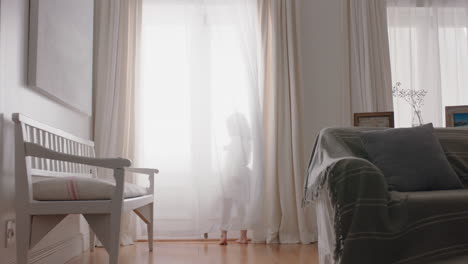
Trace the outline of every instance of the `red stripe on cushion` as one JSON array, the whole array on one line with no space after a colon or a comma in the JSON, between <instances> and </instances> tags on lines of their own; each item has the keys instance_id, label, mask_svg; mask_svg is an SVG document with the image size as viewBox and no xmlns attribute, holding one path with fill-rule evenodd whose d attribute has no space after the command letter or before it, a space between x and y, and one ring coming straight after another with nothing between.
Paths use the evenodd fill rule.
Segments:
<instances>
[{"instance_id":1,"label":"red stripe on cushion","mask_svg":"<svg viewBox=\"0 0 468 264\"><path fill-rule=\"evenodd\" d=\"M68 196L67 198L71 200L72 199L71 190L69 183L70 182L66 182L66 185L65 185L67 192Z\"/></svg>"},{"instance_id":2,"label":"red stripe on cushion","mask_svg":"<svg viewBox=\"0 0 468 264\"><path fill-rule=\"evenodd\" d=\"M73 200L77 200L77 197L74 185L74 179L73 176L70 180L70 184L73 197Z\"/></svg>"},{"instance_id":3,"label":"red stripe on cushion","mask_svg":"<svg viewBox=\"0 0 468 264\"><path fill-rule=\"evenodd\" d=\"M74 178L73 181L76 193L77 199L80 200L79 187L79 186L76 180Z\"/></svg>"}]
</instances>

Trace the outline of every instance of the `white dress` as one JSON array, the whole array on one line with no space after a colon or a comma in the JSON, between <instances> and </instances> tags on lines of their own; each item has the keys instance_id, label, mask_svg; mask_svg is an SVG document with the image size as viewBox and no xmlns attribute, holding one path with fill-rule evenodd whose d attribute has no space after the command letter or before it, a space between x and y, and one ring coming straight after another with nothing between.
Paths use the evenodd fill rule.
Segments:
<instances>
[{"instance_id":1,"label":"white dress","mask_svg":"<svg viewBox=\"0 0 468 264\"><path fill-rule=\"evenodd\" d=\"M246 209L247 205L250 200L250 185L251 171L248 167L250 156L250 140L244 140L239 136L233 136L229 145L225 148L226 152L223 169L221 174L222 186L222 209L221 230L228 230L237 229L246 230ZM234 220L232 209L235 208L237 211L237 215Z\"/></svg>"}]
</instances>

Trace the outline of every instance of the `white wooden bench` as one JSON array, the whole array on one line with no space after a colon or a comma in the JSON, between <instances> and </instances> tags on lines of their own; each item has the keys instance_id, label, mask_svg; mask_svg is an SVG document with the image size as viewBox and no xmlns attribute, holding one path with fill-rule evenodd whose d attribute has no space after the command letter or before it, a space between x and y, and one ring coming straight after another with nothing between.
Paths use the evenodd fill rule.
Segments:
<instances>
[{"instance_id":1,"label":"white wooden bench","mask_svg":"<svg viewBox=\"0 0 468 264\"><path fill-rule=\"evenodd\" d=\"M158 170L154 169L130 168L131 163L128 159L120 158L95 158L94 142L77 137L73 135L31 119L21 114L16 113L12 115L15 123L16 196L17 238L17 264L28 264L28 251L33 247L51 230L69 214L82 214L90 226L90 249L94 250L94 237L98 237L109 254L109 263L114 264L118 263L121 216L123 212L133 211L147 224L149 251L153 250L153 225L154 177ZM34 188L38 182L43 185L58 179L76 181L85 177L94 179L99 182L103 181L96 178L96 167L112 169L115 180L112 187L109 199L93 200L82 200L78 197L68 200L56 200L52 199L42 200L35 200ZM130 198L124 198L125 183L124 178L125 172L145 174L149 177L150 186L145 194Z\"/></svg>"}]
</instances>

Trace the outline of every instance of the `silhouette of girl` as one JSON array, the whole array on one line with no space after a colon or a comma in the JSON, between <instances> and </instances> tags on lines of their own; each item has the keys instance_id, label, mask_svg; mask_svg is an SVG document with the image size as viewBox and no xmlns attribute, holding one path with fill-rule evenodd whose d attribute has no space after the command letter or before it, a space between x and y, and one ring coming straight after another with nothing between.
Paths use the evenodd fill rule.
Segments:
<instances>
[{"instance_id":1,"label":"silhouette of girl","mask_svg":"<svg viewBox=\"0 0 468 264\"><path fill-rule=\"evenodd\" d=\"M227 245L227 230L231 228L230 221L231 221L233 208L236 208L241 222L240 234L240 238L237 242L243 244L248 244L246 221L246 208L250 198L250 181L251 171L248 167L252 150L251 144L252 139L248 122L244 115L240 113L235 113L227 118L226 124L230 140L229 144L225 146L226 156L223 167L221 180L223 191L221 231L220 245Z\"/></svg>"}]
</instances>

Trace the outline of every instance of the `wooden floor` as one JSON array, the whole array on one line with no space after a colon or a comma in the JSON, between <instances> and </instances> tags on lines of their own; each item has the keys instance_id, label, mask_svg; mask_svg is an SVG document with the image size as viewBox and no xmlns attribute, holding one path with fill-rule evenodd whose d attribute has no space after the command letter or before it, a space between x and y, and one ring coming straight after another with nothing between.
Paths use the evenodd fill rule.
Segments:
<instances>
[{"instance_id":1,"label":"wooden floor","mask_svg":"<svg viewBox=\"0 0 468 264\"><path fill-rule=\"evenodd\" d=\"M181 263L200 264L217 263L250 264L273 264L277 263L294 264L318 264L317 244L308 245L290 244L274 245L256 244L242 245L231 243L226 246L220 246L213 242L156 242L153 254L148 251L146 243L140 242L133 246L122 247L120 253L120 259L119 264L177 264ZM108 259L107 253L101 248L97 248L94 253L87 252L80 256L71 260L66 264L88 264L107 263Z\"/></svg>"}]
</instances>

